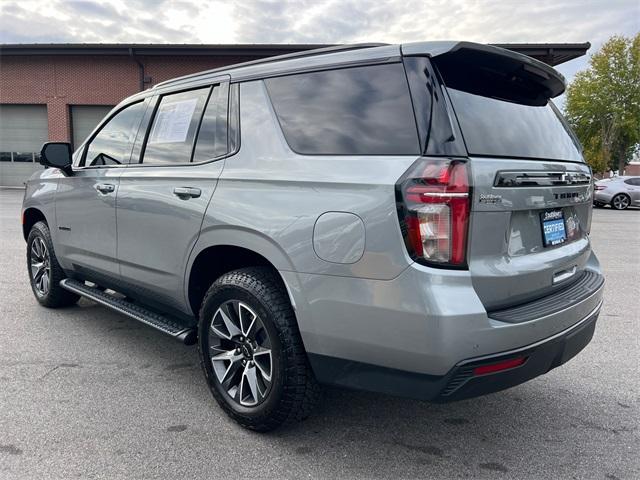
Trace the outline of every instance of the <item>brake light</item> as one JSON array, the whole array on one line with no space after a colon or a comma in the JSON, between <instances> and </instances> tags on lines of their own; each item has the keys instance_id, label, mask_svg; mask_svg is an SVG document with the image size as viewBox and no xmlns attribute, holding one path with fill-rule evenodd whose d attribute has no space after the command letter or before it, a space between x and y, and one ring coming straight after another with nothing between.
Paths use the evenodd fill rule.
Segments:
<instances>
[{"instance_id":1,"label":"brake light","mask_svg":"<svg viewBox=\"0 0 640 480\"><path fill-rule=\"evenodd\" d=\"M444 266L462 267L466 266L466 250L470 209L470 197L469 174L466 162L447 159L421 159L404 175L397 186L399 198L398 211L406 246L412 258L421 263Z\"/></svg>"},{"instance_id":2,"label":"brake light","mask_svg":"<svg viewBox=\"0 0 640 480\"><path fill-rule=\"evenodd\" d=\"M605 190L607 187L603 185L597 185L596 183L595 188L596 191L601 190Z\"/></svg>"}]
</instances>

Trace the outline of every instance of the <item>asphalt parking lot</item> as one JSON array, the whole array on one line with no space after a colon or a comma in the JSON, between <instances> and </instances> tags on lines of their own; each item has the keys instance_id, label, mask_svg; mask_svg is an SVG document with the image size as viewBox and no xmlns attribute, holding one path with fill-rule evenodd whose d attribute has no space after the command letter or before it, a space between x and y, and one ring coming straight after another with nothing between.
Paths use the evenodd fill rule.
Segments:
<instances>
[{"instance_id":1,"label":"asphalt parking lot","mask_svg":"<svg viewBox=\"0 0 640 480\"><path fill-rule=\"evenodd\" d=\"M607 278L605 302L592 344L568 364L528 383L503 392L458 403L437 405L367 393L328 389L319 408L309 420L269 434L254 434L238 427L222 413L210 395L199 368L196 349L182 345L141 324L84 300L76 307L53 311L40 307L32 297L27 277L19 216L23 191L0 189L0 478L307 478L547 478L640 479L640 210L595 210L591 237Z\"/></svg>"}]
</instances>

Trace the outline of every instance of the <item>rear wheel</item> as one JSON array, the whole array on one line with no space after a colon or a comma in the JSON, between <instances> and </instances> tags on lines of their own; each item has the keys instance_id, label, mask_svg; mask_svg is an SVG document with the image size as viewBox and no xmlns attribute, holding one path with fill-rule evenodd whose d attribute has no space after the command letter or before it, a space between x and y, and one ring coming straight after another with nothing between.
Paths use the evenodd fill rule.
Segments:
<instances>
[{"instance_id":1,"label":"rear wheel","mask_svg":"<svg viewBox=\"0 0 640 480\"><path fill-rule=\"evenodd\" d=\"M628 195L624 194L617 194L612 198L611 202L611 206L616 209L619 210L623 210L629 207L630 203L630 198Z\"/></svg>"},{"instance_id":2,"label":"rear wheel","mask_svg":"<svg viewBox=\"0 0 640 480\"><path fill-rule=\"evenodd\" d=\"M75 304L80 297L60 287L59 282L66 277L56 258L49 229L45 222L40 221L33 226L27 239L27 264L30 282L34 294L38 302L44 306L54 308L63 307Z\"/></svg>"},{"instance_id":3,"label":"rear wheel","mask_svg":"<svg viewBox=\"0 0 640 480\"><path fill-rule=\"evenodd\" d=\"M199 336L199 347L201 363L212 394L222 408L243 427L258 431L268 431L286 422L304 419L309 414L319 395L319 387L310 368L302 342L295 317L286 292L277 274L267 267L252 267L229 272L218 279L210 288L204 298L200 313Z\"/></svg>"}]
</instances>

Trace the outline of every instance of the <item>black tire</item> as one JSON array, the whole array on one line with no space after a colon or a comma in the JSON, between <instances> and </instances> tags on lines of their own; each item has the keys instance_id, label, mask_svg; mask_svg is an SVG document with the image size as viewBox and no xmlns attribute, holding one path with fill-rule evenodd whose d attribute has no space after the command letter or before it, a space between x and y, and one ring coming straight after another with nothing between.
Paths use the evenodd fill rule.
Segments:
<instances>
[{"instance_id":1,"label":"black tire","mask_svg":"<svg viewBox=\"0 0 640 480\"><path fill-rule=\"evenodd\" d=\"M27 240L27 266L29 278L32 290L36 299L41 305L51 308L57 308L69 306L74 304L79 300L79 296L60 287L59 282L66 277L56 258L49 229L45 222L41 221L33 225L29 233ZM48 282L48 287L46 290L39 288L34 277L34 270L32 267L32 260L36 262L36 251L34 248L34 241L39 246L44 245L46 249L44 256L46 259Z\"/></svg>"},{"instance_id":2,"label":"black tire","mask_svg":"<svg viewBox=\"0 0 640 480\"><path fill-rule=\"evenodd\" d=\"M223 275L209 288L203 300L200 312L198 343L201 363L207 382L214 397L225 412L243 427L262 432L271 430L284 423L302 420L308 416L319 398L320 388L311 370L302 341L295 316L286 291L276 272L267 267L251 267L233 271ZM210 345L210 331L214 317L222 306L237 301L248 306L257 315L269 338L270 358L270 386L261 402L254 406L244 406L230 395L214 371L210 352L217 349ZM242 367L237 367L240 375Z\"/></svg>"},{"instance_id":3,"label":"black tire","mask_svg":"<svg viewBox=\"0 0 640 480\"><path fill-rule=\"evenodd\" d=\"M619 210L623 210L628 208L631 204L631 200L629 196L623 193L619 193L613 197L610 204L613 209Z\"/></svg>"}]
</instances>

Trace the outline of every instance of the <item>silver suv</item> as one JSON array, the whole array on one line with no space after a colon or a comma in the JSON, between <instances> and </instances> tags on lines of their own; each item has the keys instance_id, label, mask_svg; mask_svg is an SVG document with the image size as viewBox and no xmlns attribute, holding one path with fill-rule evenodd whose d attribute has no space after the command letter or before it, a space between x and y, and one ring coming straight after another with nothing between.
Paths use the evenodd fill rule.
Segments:
<instances>
[{"instance_id":1,"label":"silver suv","mask_svg":"<svg viewBox=\"0 0 640 480\"><path fill-rule=\"evenodd\" d=\"M116 107L72 155L68 143L48 143L42 148L42 163L49 167L28 180L22 217L30 280L36 299L46 307L70 306L83 296L149 325L188 344L197 343L206 380L219 405L244 427L264 431L307 415L319 395L318 384L331 384L441 402L462 399L510 387L545 373L576 355L591 340L602 301L604 280L589 241L593 180L574 137L550 100L564 91L564 78L549 66L508 50L465 42L431 42L387 46L356 45L262 60L178 78L132 96Z\"/></svg>"}]
</instances>

